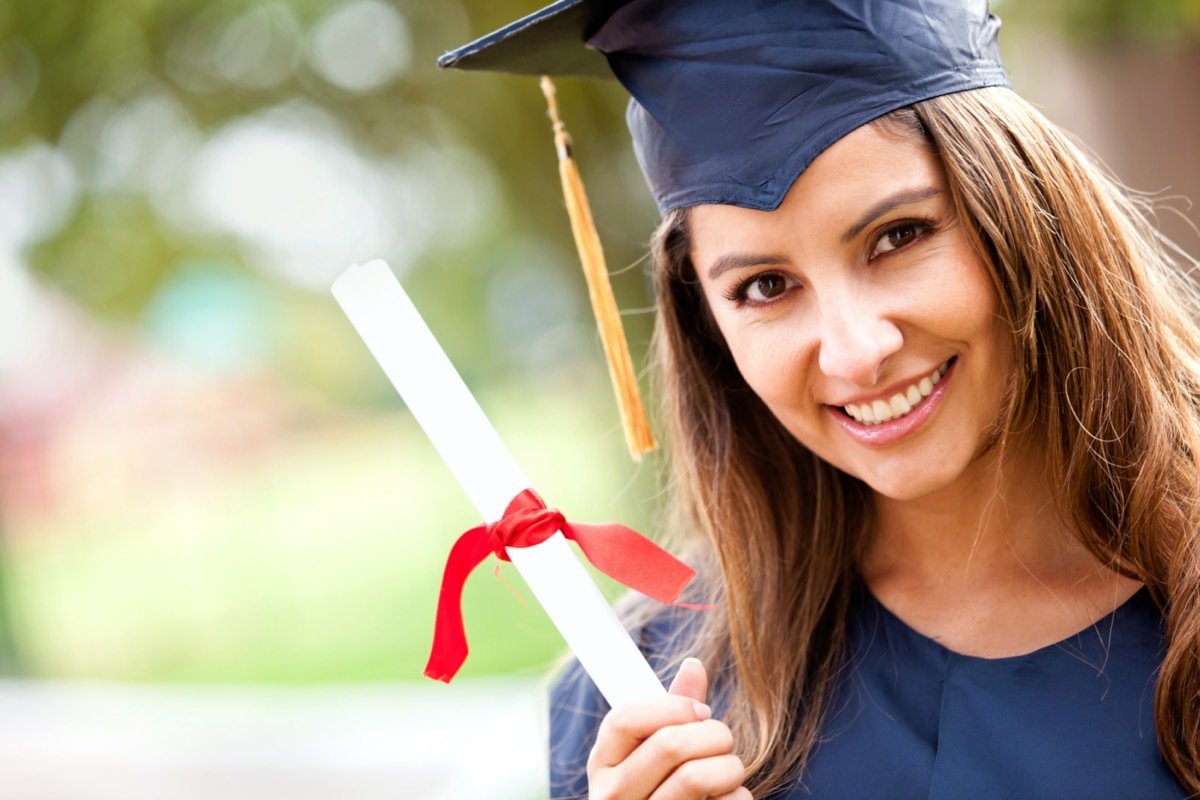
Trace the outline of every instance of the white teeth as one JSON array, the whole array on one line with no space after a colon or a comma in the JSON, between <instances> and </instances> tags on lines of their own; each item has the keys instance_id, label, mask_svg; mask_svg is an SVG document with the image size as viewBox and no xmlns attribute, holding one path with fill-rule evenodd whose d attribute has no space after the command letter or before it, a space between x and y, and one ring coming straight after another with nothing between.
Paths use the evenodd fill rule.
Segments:
<instances>
[{"instance_id":1,"label":"white teeth","mask_svg":"<svg viewBox=\"0 0 1200 800\"><path fill-rule=\"evenodd\" d=\"M888 401L878 400L868 403L846 405L842 408L848 416L866 425L876 424L907 415L932 393L934 385L938 383L947 370L950 362L946 362L908 388L904 392L893 395Z\"/></svg>"}]
</instances>

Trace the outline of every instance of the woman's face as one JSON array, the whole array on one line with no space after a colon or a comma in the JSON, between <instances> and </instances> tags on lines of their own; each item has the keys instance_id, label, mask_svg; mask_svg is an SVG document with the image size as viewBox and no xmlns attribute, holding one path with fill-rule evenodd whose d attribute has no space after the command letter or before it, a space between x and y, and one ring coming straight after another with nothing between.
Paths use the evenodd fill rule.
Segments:
<instances>
[{"instance_id":1,"label":"woman's face","mask_svg":"<svg viewBox=\"0 0 1200 800\"><path fill-rule=\"evenodd\" d=\"M818 157L793 185L779 208L772 213L718 205L696 206L691 214L692 258L706 300L744 379L796 439L831 464L860 479L882 495L899 500L921 498L958 485L972 491L972 473L991 440L1002 407L1011 349L991 280L954 213L940 165L915 135L899 135L869 124L849 134Z\"/></svg>"}]
</instances>

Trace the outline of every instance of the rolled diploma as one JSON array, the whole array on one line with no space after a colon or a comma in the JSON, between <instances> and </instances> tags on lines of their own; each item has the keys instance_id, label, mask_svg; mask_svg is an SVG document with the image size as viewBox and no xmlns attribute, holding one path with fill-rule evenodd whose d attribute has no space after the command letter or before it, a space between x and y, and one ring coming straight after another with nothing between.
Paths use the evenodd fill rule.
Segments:
<instances>
[{"instance_id":1,"label":"rolled diploma","mask_svg":"<svg viewBox=\"0 0 1200 800\"><path fill-rule=\"evenodd\" d=\"M348 268L332 285L333 295L485 521L500 520L510 500L531 486L386 263L375 260ZM508 548L506 552L567 643L611 706L663 695L663 687L560 531L541 544L525 548Z\"/></svg>"}]
</instances>

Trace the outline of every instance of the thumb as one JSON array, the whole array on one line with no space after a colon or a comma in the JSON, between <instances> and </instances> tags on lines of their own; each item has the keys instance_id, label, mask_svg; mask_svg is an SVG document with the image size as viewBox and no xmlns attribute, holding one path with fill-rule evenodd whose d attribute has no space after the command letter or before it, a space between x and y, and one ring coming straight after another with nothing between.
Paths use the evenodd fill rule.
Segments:
<instances>
[{"instance_id":1,"label":"thumb","mask_svg":"<svg viewBox=\"0 0 1200 800\"><path fill-rule=\"evenodd\" d=\"M691 698L700 702L705 702L708 689L708 680L706 670L698 659L691 657L684 659L668 691L669 694Z\"/></svg>"}]
</instances>

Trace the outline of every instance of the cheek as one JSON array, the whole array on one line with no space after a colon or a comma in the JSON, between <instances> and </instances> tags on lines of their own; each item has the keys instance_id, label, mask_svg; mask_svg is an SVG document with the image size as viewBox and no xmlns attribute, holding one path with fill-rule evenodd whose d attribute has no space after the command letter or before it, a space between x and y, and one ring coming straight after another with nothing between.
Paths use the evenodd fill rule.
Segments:
<instances>
[{"instance_id":1,"label":"cheek","mask_svg":"<svg viewBox=\"0 0 1200 800\"><path fill-rule=\"evenodd\" d=\"M718 318L717 323L736 366L743 379L753 392L778 416L782 409L807 396L805 370L807 349L798 326L738 326Z\"/></svg>"},{"instance_id":2,"label":"cheek","mask_svg":"<svg viewBox=\"0 0 1200 800\"><path fill-rule=\"evenodd\" d=\"M973 284L973 291L967 299L962 315L964 328L971 332L973 338L990 351L990 357L998 362L994 365L999 369L1007 367L1007 354L1009 347L1008 325L1004 321L999 311L999 301L995 291L987 275L981 267L979 280Z\"/></svg>"},{"instance_id":3,"label":"cheek","mask_svg":"<svg viewBox=\"0 0 1200 800\"><path fill-rule=\"evenodd\" d=\"M992 338L997 328L999 302L989 271L963 242L960 247L953 249L937 262L937 268L928 270L921 281L908 287L912 301L906 304L906 317L932 333L950 340L969 340L975 343ZM901 291L901 287L896 287L897 296Z\"/></svg>"}]
</instances>

